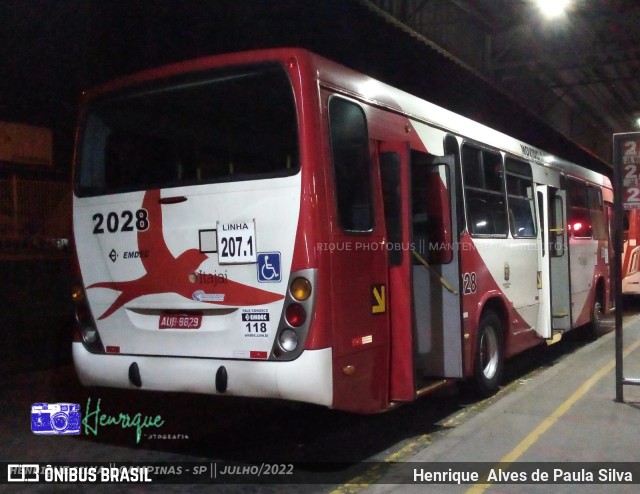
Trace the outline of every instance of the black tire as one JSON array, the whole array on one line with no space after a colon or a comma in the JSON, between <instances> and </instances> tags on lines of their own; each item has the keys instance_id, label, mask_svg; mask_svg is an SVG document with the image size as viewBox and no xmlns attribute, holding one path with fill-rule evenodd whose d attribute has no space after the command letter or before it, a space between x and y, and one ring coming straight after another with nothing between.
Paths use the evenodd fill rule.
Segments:
<instances>
[{"instance_id":1,"label":"black tire","mask_svg":"<svg viewBox=\"0 0 640 494\"><path fill-rule=\"evenodd\" d=\"M479 326L476 340L474 374L472 382L474 390L478 396L485 398L494 394L498 391L502 378L504 370L504 350L502 324L500 319L493 311L487 310L482 315Z\"/></svg>"},{"instance_id":2,"label":"black tire","mask_svg":"<svg viewBox=\"0 0 640 494\"><path fill-rule=\"evenodd\" d=\"M589 341L594 341L605 332L605 326L603 322L604 314L602 303L601 291L597 290L591 310L591 320L585 329L586 329L585 338Z\"/></svg>"}]
</instances>

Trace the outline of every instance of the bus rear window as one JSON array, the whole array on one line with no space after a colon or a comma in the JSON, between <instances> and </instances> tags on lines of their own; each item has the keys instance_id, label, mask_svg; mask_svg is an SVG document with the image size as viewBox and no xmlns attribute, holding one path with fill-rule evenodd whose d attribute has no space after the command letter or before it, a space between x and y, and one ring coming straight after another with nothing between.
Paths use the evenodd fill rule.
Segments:
<instances>
[{"instance_id":1,"label":"bus rear window","mask_svg":"<svg viewBox=\"0 0 640 494\"><path fill-rule=\"evenodd\" d=\"M279 65L272 64L187 75L107 95L93 102L88 109L82 131L81 147L76 175L76 194L83 196L214 182L244 180L282 176L296 173L298 168L297 121L291 84L284 70Z\"/></svg>"}]
</instances>

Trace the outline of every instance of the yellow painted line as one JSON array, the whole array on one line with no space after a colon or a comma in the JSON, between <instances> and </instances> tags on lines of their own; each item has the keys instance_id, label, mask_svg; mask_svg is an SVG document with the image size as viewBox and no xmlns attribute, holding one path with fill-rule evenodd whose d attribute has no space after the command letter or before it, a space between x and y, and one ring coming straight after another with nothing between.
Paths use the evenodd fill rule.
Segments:
<instances>
[{"instance_id":1,"label":"yellow painted line","mask_svg":"<svg viewBox=\"0 0 640 494\"><path fill-rule=\"evenodd\" d=\"M503 469L518 459L578 401L602 378L609 372L614 369L616 362L614 358L587 380L568 398L562 403L534 429L515 447L501 459L497 463ZM467 490L465 494L480 494L493 484L484 482L476 484ZM640 346L640 340L638 340L626 350L622 355L626 356L635 350Z\"/></svg>"},{"instance_id":2,"label":"yellow painted line","mask_svg":"<svg viewBox=\"0 0 640 494\"><path fill-rule=\"evenodd\" d=\"M430 443L430 434L423 434L400 449L386 457L381 463L377 463L363 474L350 480L338 488L331 491L331 494L354 494L374 484L386 473L386 469L382 468L384 463L399 462L410 455L417 449L422 447Z\"/></svg>"},{"instance_id":3,"label":"yellow painted line","mask_svg":"<svg viewBox=\"0 0 640 494\"><path fill-rule=\"evenodd\" d=\"M330 494L355 494L367 488L376 483L386 472L383 468L383 464L377 463L363 474L348 481L341 486L333 490ZM382 463L400 462L412 454L417 450L426 446L431 442L431 436L428 434L424 434L410 442L400 449L383 459ZM475 402L441 424L445 428L451 428L460 424L465 416L473 412L481 406L481 402ZM503 389L507 389L516 384L512 383Z\"/></svg>"}]
</instances>

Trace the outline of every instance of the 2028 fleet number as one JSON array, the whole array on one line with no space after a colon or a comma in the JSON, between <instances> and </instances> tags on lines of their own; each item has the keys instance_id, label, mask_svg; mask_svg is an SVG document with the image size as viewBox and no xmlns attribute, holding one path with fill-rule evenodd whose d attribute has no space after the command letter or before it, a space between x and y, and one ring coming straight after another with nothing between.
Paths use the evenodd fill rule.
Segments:
<instances>
[{"instance_id":1,"label":"2028 fleet number","mask_svg":"<svg viewBox=\"0 0 640 494\"><path fill-rule=\"evenodd\" d=\"M105 226L107 232L112 233L120 232L144 231L148 229L149 225L148 213L146 209L138 209L135 213L128 210L122 211L119 216L117 212L110 212L106 214L106 219L104 213L95 213L92 217L94 224L93 234L101 234L105 233Z\"/></svg>"}]
</instances>

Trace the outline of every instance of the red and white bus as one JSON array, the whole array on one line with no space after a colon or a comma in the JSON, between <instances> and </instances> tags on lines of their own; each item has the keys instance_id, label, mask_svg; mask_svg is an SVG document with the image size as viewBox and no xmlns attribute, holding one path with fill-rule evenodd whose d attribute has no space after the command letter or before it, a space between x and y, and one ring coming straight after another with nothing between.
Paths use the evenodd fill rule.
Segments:
<instances>
[{"instance_id":1,"label":"red and white bus","mask_svg":"<svg viewBox=\"0 0 640 494\"><path fill-rule=\"evenodd\" d=\"M297 400L355 412L377 412L417 397L450 381L471 379L483 395L497 391L506 359L534 345L552 341L564 332L593 323L610 309L608 217L605 209L613 200L609 179L302 49L274 49L218 56L180 63L117 80L87 93L79 125L74 176L74 236L83 287L74 292L79 323L73 343L74 362L82 384L91 385Z\"/></svg>"},{"instance_id":2,"label":"red and white bus","mask_svg":"<svg viewBox=\"0 0 640 494\"><path fill-rule=\"evenodd\" d=\"M622 293L626 295L640 295L640 271L639 267L640 259L640 210L636 209L630 209L624 211L624 230L623 247L622 270Z\"/></svg>"}]
</instances>

